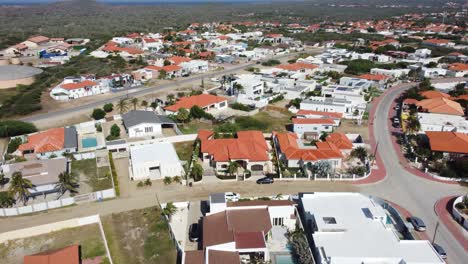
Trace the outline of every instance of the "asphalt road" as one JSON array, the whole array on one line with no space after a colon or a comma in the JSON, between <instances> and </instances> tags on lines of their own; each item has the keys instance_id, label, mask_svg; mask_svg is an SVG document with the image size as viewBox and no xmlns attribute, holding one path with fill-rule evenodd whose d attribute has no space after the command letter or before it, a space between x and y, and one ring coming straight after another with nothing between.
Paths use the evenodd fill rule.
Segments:
<instances>
[{"instance_id":1,"label":"asphalt road","mask_svg":"<svg viewBox=\"0 0 468 264\"><path fill-rule=\"evenodd\" d=\"M393 146L390 131L388 115L389 111L394 111L392 108L394 100L405 90L415 84L402 84L397 89L392 90L385 94L377 108L374 121L374 134L379 145L378 150L381 156L387 172L386 178L381 182L360 187L361 192L366 193L384 198L396 203L409 210L413 215L418 216L425 222L428 228L426 232L432 240L436 224L439 220L434 211L434 205L441 198L452 195L460 195L468 193L468 188L458 185L441 183L422 178L412 174L405 170L399 161L398 156ZM446 249L448 256L448 262L460 264L467 263L468 258L468 254L441 222L438 229L435 242L439 244ZM448 80L433 80L433 82L445 82Z\"/></svg>"}]
</instances>

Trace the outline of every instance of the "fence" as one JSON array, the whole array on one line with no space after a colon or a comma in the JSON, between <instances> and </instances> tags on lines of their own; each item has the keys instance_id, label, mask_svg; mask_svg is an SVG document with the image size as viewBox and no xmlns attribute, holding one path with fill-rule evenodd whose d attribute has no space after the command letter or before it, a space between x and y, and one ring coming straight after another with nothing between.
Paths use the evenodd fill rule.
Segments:
<instances>
[{"instance_id":1,"label":"fence","mask_svg":"<svg viewBox=\"0 0 468 264\"><path fill-rule=\"evenodd\" d=\"M115 198L116 196L114 188L110 189L99 191L93 193L85 194L67 198L35 204L20 207L6 208L0 208L0 217L4 217L21 215L34 213L62 207L69 206L79 203L87 202L100 201L104 199Z\"/></svg>"},{"instance_id":2,"label":"fence","mask_svg":"<svg viewBox=\"0 0 468 264\"><path fill-rule=\"evenodd\" d=\"M74 159L78 160L93 159L97 156L96 155L94 151L91 152L79 153L77 153L73 154Z\"/></svg>"},{"instance_id":3,"label":"fence","mask_svg":"<svg viewBox=\"0 0 468 264\"><path fill-rule=\"evenodd\" d=\"M452 214L454 219L463 226L465 230L468 230L468 220L463 216L461 214L455 206L458 203L462 202L464 197L465 196L460 196L454 200L452 207Z\"/></svg>"}]
</instances>

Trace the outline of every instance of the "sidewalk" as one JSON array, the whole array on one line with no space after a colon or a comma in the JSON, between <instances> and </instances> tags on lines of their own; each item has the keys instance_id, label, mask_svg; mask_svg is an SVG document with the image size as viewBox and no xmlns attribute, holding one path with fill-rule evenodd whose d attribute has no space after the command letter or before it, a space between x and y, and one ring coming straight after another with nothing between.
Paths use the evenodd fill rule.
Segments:
<instances>
[{"instance_id":1,"label":"sidewalk","mask_svg":"<svg viewBox=\"0 0 468 264\"><path fill-rule=\"evenodd\" d=\"M453 218L451 214L452 206L454 201L457 196L448 196L450 197L445 197L441 199L435 204L434 209L436 214L449 231L464 248L468 253L468 240L464 233L467 233Z\"/></svg>"}]
</instances>

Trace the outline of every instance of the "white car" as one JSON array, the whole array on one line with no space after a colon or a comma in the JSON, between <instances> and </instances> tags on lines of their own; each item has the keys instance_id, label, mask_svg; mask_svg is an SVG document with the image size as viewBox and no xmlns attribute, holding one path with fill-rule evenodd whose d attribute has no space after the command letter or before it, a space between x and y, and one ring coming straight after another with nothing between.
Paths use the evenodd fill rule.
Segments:
<instances>
[{"instance_id":1,"label":"white car","mask_svg":"<svg viewBox=\"0 0 468 264\"><path fill-rule=\"evenodd\" d=\"M225 200L231 202L235 202L239 201L240 197L240 195L236 193L232 192L226 192L225 195Z\"/></svg>"}]
</instances>

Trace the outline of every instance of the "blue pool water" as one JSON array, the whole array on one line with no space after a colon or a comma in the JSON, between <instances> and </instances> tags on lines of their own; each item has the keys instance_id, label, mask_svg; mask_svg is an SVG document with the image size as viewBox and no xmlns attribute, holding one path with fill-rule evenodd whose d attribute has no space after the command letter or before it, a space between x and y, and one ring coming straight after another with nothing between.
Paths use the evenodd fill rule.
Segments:
<instances>
[{"instance_id":1,"label":"blue pool water","mask_svg":"<svg viewBox=\"0 0 468 264\"><path fill-rule=\"evenodd\" d=\"M294 264L294 263L293 259L291 255L276 255L275 258L275 263L278 264Z\"/></svg>"},{"instance_id":2,"label":"blue pool water","mask_svg":"<svg viewBox=\"0 0 468 264\"><path fill-rule=\"evenodd\" d=\"M96 147L97 145L97 139L95 138L90 137L88 138L83 138L82 140L82 144L83 148L87 148Z\"/></svg>"}]
</instances>

